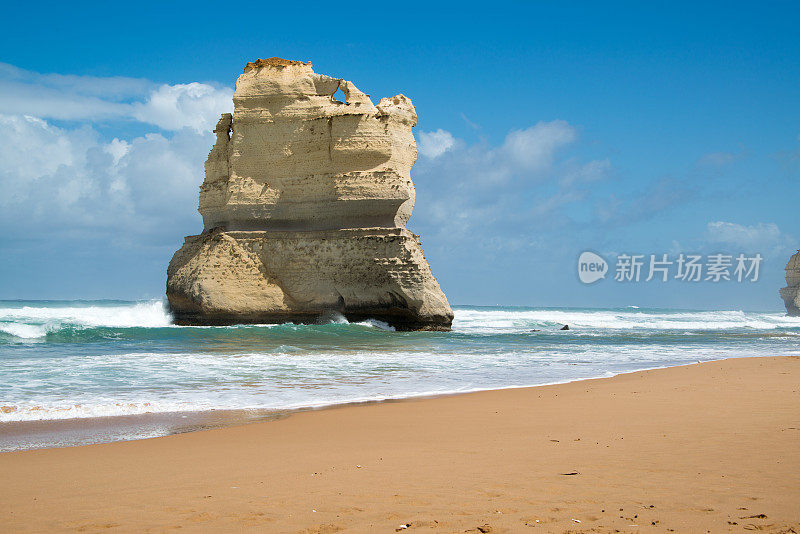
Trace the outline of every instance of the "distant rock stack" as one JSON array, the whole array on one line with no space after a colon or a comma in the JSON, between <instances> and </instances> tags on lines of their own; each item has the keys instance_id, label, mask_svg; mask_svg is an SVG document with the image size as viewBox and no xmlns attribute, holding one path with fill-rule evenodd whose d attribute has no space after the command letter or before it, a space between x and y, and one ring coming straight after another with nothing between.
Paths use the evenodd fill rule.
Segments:
<instances>
[{"instance_id":1,"label":"distant rock stack","mask_svg":"<svg viewBox=\"0 0 800 534\"><path fill-rule=\"evenodd\" d=\"M168 266L167 297L177 324L207 324L315 322L334 312L351 320L380 319L399 329L449 330L454 315L426 260L417 237L405 228L414 206L415 190L409 174L416 159L416 144L411 131L418 118L411 100L401 94L375 104L349 81L314 73L310 63L273 58L248 63L236 84L233 114L223 114L215 129L217 139L205 165L205 180L200 189L199 209L206 227L201 235L188 237ZM340 101L334 96L339 89L344 96Z\"/></svg>"},{"instance_id":2,"label":"distant rock stack","mask_svg":"<svg viewBox=\"0 0 800 534\"><path fill-rule=\"evenodd\" d=\"M784 300L788 315L793 316L800 316L800 250L789 259L785 269L787 286L780 289L780 295Z\"/></svg>"}]
</instances>

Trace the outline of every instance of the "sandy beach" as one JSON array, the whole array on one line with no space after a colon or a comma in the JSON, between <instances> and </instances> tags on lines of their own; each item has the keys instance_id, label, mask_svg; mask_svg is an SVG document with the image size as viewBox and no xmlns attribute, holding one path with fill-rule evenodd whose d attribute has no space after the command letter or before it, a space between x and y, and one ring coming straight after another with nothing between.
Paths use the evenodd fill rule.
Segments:
<instances>
[{"instance_id":1,"label":"sandy beach","mask_svg":"<svg viewBox=\"0 0 800 534\"><path fill-rule=\"evenodd\" d=\"M437 398L344 407L300 413L275 421L131 442L0 454L0 529L6 532L105 531L160 532L179 528L183 531L356 532L434 531L449 532L737 532L743 530L800 533L800 357L734 359L558 385L475 393Z\"/></svg>"}]
</instances>

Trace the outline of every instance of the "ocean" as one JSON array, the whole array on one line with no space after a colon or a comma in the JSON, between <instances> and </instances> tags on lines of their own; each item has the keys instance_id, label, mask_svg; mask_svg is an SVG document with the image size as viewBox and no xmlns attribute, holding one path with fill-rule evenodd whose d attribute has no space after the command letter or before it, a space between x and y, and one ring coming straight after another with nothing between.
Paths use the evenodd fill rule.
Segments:
<instances>
[{"instance_id":1,"label":"ocean","mask_svg":"<svg viewBox=\"0 0 800 534\"><path fill-rule=\"evenodd\" d=\"M343 317L321 325L246 325L223 327L175 327L162 301L0 301L0 451L145 438L252 420L274 418L295 410L342 404L556 383L716 359L752 356L800 355L800 319L779 312L709 311L628 308L598 309L456 306L452 332L396 332L380 321L348 323Z\"/></svg>"}]
</instances>

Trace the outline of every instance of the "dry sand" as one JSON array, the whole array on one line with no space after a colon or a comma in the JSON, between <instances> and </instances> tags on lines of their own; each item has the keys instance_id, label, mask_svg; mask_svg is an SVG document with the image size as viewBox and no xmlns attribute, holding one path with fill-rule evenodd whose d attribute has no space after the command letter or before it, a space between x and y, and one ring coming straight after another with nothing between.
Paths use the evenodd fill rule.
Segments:
<instances>
[{"instance_id":1,"label":"dry sand","mask_svg":"<svg viewBox=\"0 0 800 534\"><path fill-rule=\"evenodd\" d=\"M720 532L753 530L800 533L800 356L728 360L559 385L322 410L295 414L283 420L133 442L0 454L0 529L4 531L165 531L180 527L182 531L369 532L422 531L461 532Z\"/></svg>"}]
</instances>

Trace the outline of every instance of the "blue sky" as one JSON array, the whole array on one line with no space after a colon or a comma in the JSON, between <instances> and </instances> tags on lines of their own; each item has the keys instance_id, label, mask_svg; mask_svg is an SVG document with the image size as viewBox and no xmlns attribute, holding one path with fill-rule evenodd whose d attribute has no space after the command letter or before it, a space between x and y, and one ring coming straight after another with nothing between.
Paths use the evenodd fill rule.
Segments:
<instances>
[{"instance_id":1,"label":"blue sky","mask_svg":"<svg viewBox=\"0 0 800 534\"><path fill-rule=\"evenodd\" d=\"M784 264L800 244L800 41L796 36L800 13L796 3L553 3L406 3L386 5L308 4L296 10L264 3L88 3L37 3L6 5L0 45L0 219L0 298L152 298L163 293L166 264L185 236L203 229L196 207L203 162L214 138L209 132L220 112L229 111L233 83L247 61L271 55L314 62L315 71L347 78L376 99L401 92L413 99L418 115L419 160L412 173L419 196L409 227L422 235L424 251L452 303L551 306L656 306L694 308L779 310ZM593 249L614 265L617 254L763 254L759 282L615 282L611 276L587 287L577 280L577 256Z\"/></svg>"}]
</instances>

